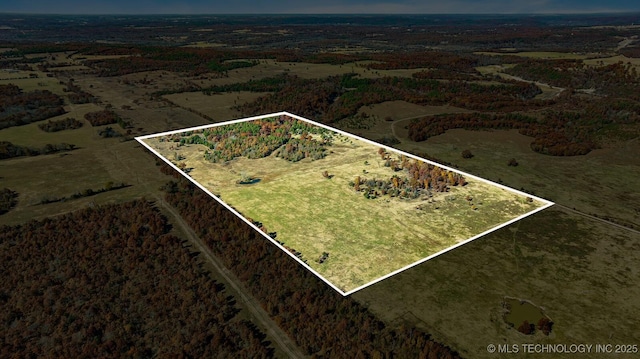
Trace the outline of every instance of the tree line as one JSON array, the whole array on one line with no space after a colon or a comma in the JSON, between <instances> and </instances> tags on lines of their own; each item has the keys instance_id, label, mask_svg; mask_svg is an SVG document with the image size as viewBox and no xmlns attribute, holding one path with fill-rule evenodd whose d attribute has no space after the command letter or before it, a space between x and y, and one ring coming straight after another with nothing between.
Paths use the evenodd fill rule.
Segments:
<instances>
[{"instance_id":1,"label":"tree line","mask_svg":"<svg viewBox=\"0 0 640 359\"><path fill-rule=\"evenodd\" d=\"M566 156L583 155L599 147L596 136L600 126L594 126L593 119L587 115L576 112L562 111L546 111L540 119L518 113L500 114L473 113L469 114L453 114L430 116L419 119L412 120L408 126L408 135L411 140L419 142L444 133L450 129L460 128L470 130L493 129L518 129L520 133L534 138L530 146L532 150L539 153L557 156ZM597 120L603 124L612 123L601 118Z\"/></svg>"},{"instance_id":2,"label":"tree line","mask_svg":"<svg viewBox=\"0 0 640 359\"><path fill-rule=\"evenodd\" d=\"M125 128L130 127L130 123L121 118L119 115L112 110L108 109L99 111L89 112L84 115L84 118L89 121L92 126L99 126L113 124L118 123L120 127Z\"/></svg>"},{"instance_id":3,"label":"tree line","mask_svg":"<svg viewBox=\"0 0 640 359\"><path fill-rule=\"evenodd\" d=\"M64 130L81 128L83 125L83 123L74 118L68 117L67 118L58 120L50 120L45 123L39 124L38 123L38 127L42 130L46 132L56 132Z\"/></svg>"},{"instance_id":4,"label":"tree line","mask_svg":"<svg viewBox=\"0 0 640 359\"><path fill-rule=\"evenodd\" d=\"M0 160L16 157L25 156L33 156L51 154L59 152L71 151L77 149L75 145L66 143L52 144L47 144L40 148L15 145L13 143L6 141L0 141Z\"/></svg>"}]
</instances>

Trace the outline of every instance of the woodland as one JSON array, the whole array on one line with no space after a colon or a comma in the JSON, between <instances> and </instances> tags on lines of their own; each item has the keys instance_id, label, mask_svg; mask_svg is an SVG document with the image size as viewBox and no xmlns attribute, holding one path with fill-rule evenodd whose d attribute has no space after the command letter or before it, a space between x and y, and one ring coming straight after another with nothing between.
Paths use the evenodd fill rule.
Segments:
<instances>
[{"instance_id":1,"label":"woodland","mask_svg":"<svg viewBox=\"0 0 640 359\"><path fill-rule=\"evenodd\" d=\"M63 107L63 99L47 90L37 90L25 92L18 86L11 84L0 85L0 129L32 123L66 113Z\"/></svg>"},{"instance_id":2,"label":"woodland","mask_svg":"<svg viewBox=\"0 0 640 359\"><path fill-rule=\"evenodd\" d=\"M7 358L41 357L106 358L130 357L135 358L166 357L271 358L273 350L264 339L265 335L250 322L237 318L238 309L234 298L227 293L222 285L211 279L197 256L184 246L184 241L169 233L170 227L164 217L148 201L138 200L118 205L109 205L86 209L41 221L31 221L21 225L0 227L0 250L3 279L0 283L1 326L0 331L0 356Z\"/></svg>"}]
</instances>

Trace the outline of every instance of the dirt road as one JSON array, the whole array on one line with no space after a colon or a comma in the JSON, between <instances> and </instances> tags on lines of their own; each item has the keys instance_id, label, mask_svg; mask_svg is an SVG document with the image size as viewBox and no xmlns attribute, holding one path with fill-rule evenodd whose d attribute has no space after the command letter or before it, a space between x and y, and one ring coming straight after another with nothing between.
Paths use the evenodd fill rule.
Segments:
<instances>
[{"instance_id":1,"label":"dirt road","mask_svg":"<svg viewBox=\"0 0 640 359\"><path fill-rule=\"evenodd\" d=\"M291 338L274 323L267 313L234 274L229 271L211 251L205 243L196 234L177 212L175 209L159 197L157 202L164 211L164 213L170 215L173 222L178 224L180 228L191 244L195 246L205 259L212 264L215 269L224 279L234 292L234 296L241 301L249 311L253 319L260 323L262 327L267 329L268 339L274 340L282 351L286 354L288 358L308 358L296 345Z\"/></svg>"}]
</instances>

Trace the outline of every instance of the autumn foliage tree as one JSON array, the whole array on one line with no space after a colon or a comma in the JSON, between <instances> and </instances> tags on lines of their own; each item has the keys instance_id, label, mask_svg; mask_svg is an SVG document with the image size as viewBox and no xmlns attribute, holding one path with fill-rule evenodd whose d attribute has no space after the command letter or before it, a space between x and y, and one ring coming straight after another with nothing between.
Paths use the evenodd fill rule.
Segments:
<instances>
[{"instance_id":1,"label":"autumn foliage tree","mask_svg":"<svg viewBox=\"0 0 640 359\"><path fill-rule=\"evenodd\" d=\"M262 332L253 323L237 317L239 309L224 287L210 278L196 254L190 252L181 239L169 234L170 227L165 218L148 201L139 200L128 203L91 208L41 221L31 221L21 225L0 227L0 256L12 259L3 262L3 279L0 283L0 357L113 358L129 357L272 358L273 351Z\"/></svg>"}]
</instances>

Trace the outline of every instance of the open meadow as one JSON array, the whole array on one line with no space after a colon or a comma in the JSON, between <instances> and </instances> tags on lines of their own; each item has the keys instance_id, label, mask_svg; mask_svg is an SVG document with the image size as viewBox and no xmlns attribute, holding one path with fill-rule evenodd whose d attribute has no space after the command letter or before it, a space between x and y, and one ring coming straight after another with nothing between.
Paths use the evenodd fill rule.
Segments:
<instances>
[{"instance_id":1,"label":"open meadow","mask_svg":"<svg viewBox=\"0 0 640 359\"><path fill-rule=\"evenodd\" d=\"M387 180L395 175L407 176L388 167L378 153L380 147L349 136L334 133L330 153L324 158L316 160L306 159L295 163L276 157L275 152L265 158L251 159L242 157L221 163L212 163L204 158L207 146L194 144L179 145L163 136L141 139L167 160L188 169L188 176L215 194L245 217L262 223L268 232L276 232L278 241L298 252L307 265L344 292L350 292L386 275L467 240L504 223L547 205L543 200L529 200L522 194L504 189L474 178L468 178L466 185L450 186L448 192L427 194L414 199L402 199L385 195L372 199L355 190L348 182L374 180ZM246 184L237 183L243 177L253 178L256 183ZM191 135L191 131L185 130L183 139ZM320 261L324 253L328 253L328 259ZM321 175L326 170L329 177Z\"/></svg>"}]
</instances>

